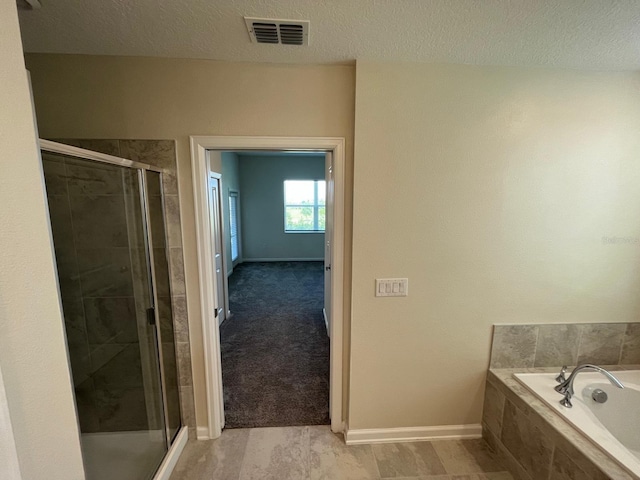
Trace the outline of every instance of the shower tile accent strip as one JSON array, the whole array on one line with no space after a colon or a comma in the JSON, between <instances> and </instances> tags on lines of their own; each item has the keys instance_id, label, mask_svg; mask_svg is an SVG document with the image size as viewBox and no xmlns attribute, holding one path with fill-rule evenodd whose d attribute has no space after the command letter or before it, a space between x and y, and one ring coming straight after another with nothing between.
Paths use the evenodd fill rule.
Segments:
<instances>
[{"instance_id":1,"label":"shower tile accent strip","mask_svg":"<svg viewBox=\"0 0 640 480\"><path fill-rule=\"evenodd\" d=\"M195 438L195 419L191 364L190 346L188 332L188 318L186 306L185 275L178 184L175 140L103 139L50 139L57 142L133 160L162 168L165 209L165 221L167 232L167 239L170 255L170 273L171 297L176 345L182 417L183 424L189 427L190 437Z\"/></svg>"},{"instance_id":2,"label":"shower tile accent strip","mask_svg":"<svg viewBox=\"0 0 640 480\"><path fill-rule=\"evenodd\" d=\"M569 324L494 325L490 364L490 368L513 368L552 367L564 365L575 365L581 363L591 363L609 365L640 363L640 323L614 323L584 324L573 323Z\"/></svg>"},{"instance_id":3,"label":"shower tile accent strip","mask_svg":"<svg viewBox=\"0 0 640 480\"><path fill-rule=\"evenodd\" d=\"M513 378L513 372L556 372L553 368L489 370L487 378L482 422L483 430L483 437L492 448L503 456L506 465L516 480L558 480L562 479L599 480L613 479L624 480L637 478L628 473L621 467ZM626 368L618 366L610 366L612 370Z\"/></svg>"}]
</instances>

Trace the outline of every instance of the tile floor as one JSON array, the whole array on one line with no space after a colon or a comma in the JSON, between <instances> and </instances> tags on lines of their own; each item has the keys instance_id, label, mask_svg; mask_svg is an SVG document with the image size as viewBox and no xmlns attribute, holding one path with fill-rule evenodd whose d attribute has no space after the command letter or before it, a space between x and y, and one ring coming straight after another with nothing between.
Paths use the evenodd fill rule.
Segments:
<instances>
[{"instance_id":1,"label":"tile floor","mask_svg":"<svg viewBox=\"0 0 640 480\"><path fill-rule=\"evenodd\" d=\"M443 480L512 480L499 458L482 440L444 441L347 446L343 443L342 436L333 434L327 426L307 426L303 427L281 427L225 430L219 439L208 441L191 441L187 444L170 480L210 480L214 479L235 480L376 480L390 478L396 479Z\"/></svg>"}]
</instances>

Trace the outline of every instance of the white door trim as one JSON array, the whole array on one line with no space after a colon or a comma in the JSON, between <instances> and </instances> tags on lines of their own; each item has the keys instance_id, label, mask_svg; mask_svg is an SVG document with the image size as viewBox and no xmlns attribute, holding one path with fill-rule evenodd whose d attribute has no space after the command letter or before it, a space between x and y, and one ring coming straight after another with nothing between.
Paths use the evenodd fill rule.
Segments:
<instances>
[{"instance_id":1,"label":"white door trim","mask_svg":"<svg viewBox=\"0 0 640 480\"><path fill-rule=\"evenodd\" d=\"M200 427L198 438L216 438L221 435L224 419L224 407L222 399L222 376L219 332L214 318L212 254L208 212L208 180L210 171L208 150L280 150L333 152L335 190L334 205L334 221L331 280L330 385L330 405L331 429L335 432L342 431L344 425L342 376L343 366L344 247L344 201L345 151L343 138L313 137L265 137L219 136L190 136L194 193L199 282L200 286L202 328L203 332L207 410L207 436ZM223 252L226 247L223 241Z\"/></svg>"},{"instance_id":2,"label":"white door trim","mask_svg":"<svg viewBox=\"0 0 640 480\"><path fill-rule=\"evenodd\" d=\"M221 237L221 246L222 284L223 298L217 300L218 309L222 308L224 314L217 317L218 326L229 316L228 295L228 278L226 272L227 267L226 262L224 244L224 239L226 235L226 229L224 224L222 208L223 208L222 177L221 173L217 172L210 172L209 176L208 193L211 189L211 182L217 182L217 202L214 203L218 206L218 210L215 214L218 218L218 227ZM216 275L213 275L214 284L215 292L219 291ZM209 211L210 215L214 204L210 197ZM215 266L215 255L211 255Z\"/></svg>"}]
</instances>

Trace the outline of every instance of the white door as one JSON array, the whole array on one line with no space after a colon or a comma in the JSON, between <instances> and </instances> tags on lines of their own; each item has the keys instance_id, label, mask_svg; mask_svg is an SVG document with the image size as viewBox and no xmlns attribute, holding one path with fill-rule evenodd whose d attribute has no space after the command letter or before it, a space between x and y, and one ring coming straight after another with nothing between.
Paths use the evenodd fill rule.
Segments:
<instances>
[{"instance_id":1,"label":"white door","mask_svg":"<svg viewBox=\"0 0 640 480\"><path fill-rule=\"evenodd\" d=\"M212 244L214 271L214 295L215 313L219 326L225 320L224 296L224 277L222 243L222 237L220 203L220 179L211 175L210 180L210 218Z\"/></svg>"},{"instance_id":2,"label":"white door","mask_svg":"<svg viewBox=\"0 0 640 480\"><path fill-rule=\"evenodd\" d=\"M334 183L332 157L332 153L328 152L325 155L325 172L326 186L325 209L325 231L324 238L325 242L324 265L325 269L324 274L324 311L327 334L331 335L331 264L331 259L332 249L331 240L333 232L333 214L334 192Z\"/></svg>"}]
</instances>

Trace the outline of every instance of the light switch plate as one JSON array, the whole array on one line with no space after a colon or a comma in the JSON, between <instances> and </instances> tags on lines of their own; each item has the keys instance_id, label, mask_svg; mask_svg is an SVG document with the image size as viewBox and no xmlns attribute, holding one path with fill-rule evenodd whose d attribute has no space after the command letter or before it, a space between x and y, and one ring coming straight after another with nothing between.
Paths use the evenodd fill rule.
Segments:
<instances>
[{"instance_id":1,"label":"light switch plate","mask_svg":"<svg viewBox=\"0 0 640 480\"><path fill-rule=\"evenodd\" d=\"M379 297L400 296L408 296L408 278L387 278L385 279L376 279L376 283L375 296Z\"/></svg>"}]
</instances>

